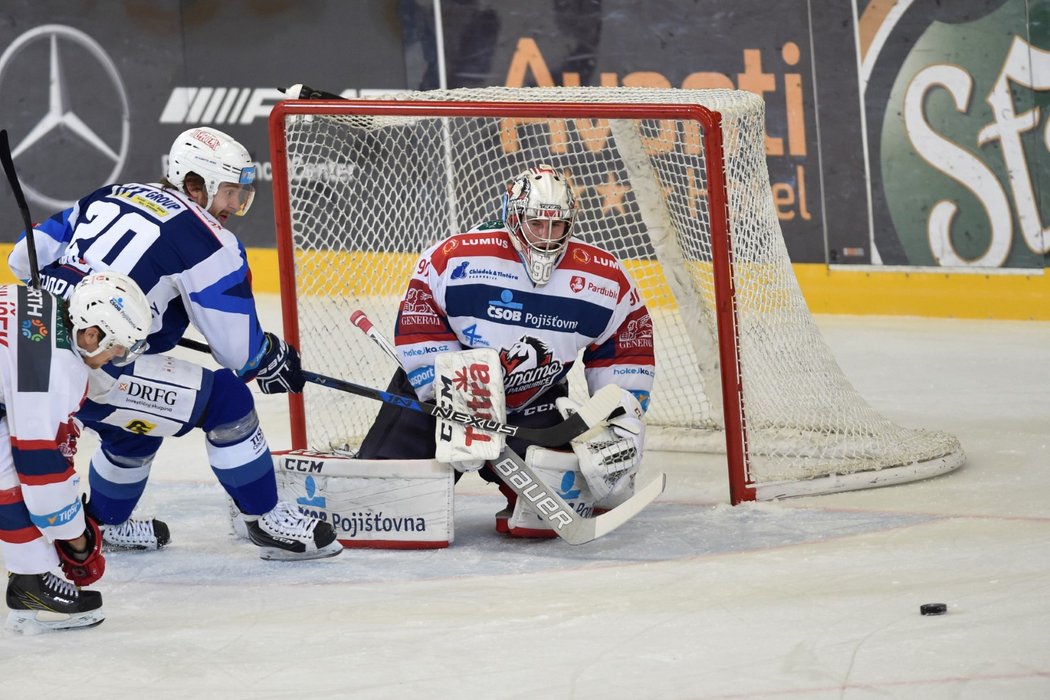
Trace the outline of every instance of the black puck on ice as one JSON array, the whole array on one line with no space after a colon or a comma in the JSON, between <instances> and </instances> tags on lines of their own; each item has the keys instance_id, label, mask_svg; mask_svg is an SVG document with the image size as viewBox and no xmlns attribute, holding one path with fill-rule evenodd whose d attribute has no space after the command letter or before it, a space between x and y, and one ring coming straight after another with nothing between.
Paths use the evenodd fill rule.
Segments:
<instances>
[{"instance_id":1,"label":"black puck on ice","mask_svg":"<svg viewBox=\"0 0 1050 700\"><path fill-rule=\"evenodd\" d=\"M928 603L920 605L920 613L923 615L940 615L947 612L947 605L943 603Z\"/></svg>"}]
</instances>

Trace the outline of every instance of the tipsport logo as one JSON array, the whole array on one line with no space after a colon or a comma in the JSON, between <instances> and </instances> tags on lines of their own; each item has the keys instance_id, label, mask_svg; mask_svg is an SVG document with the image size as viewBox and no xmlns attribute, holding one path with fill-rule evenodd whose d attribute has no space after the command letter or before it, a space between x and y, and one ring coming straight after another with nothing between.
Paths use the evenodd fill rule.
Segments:
<instances>
[{"instance_id":1,"label":"tipsport logo","mask_svg":"<svg viewBox=\"0 0 1050 700\"><path fill-rule=\"evenodd\" d=\"M21 332L23 336L34 342L40 342L46 339L49 333L49 328L39 319L27 319L22 323Z\"/></svg>"},{"instance_id":2,"label":"tipsport logo","mask_svg":"<svg viewBox=\"0 0 1050 700\"><path fill-rule=\"evenodd\" d=\"M44 529L50 527L59 526L73 521L76 516L80 511L81 507L81 501L77 498L73 503L57 511L48 514L40 515L35 515L30 512L30 520L37 528Z\"/></svg>"}]
</instances>

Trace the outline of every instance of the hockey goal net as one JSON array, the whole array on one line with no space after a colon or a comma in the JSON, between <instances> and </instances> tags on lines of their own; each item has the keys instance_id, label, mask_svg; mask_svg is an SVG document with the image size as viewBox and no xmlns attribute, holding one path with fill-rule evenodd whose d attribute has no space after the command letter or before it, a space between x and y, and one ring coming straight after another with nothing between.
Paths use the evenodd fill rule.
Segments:
<instances>
[{"instance_id":1,"label":"hockey goal net","mask_svg":"<svg viewBox=\"0 0 1050 700\"><path fill-rule=\"evenodd\" d=\"M897 426L869 406L844 376L815 325L796 280L775 213L764 154L764 104L758 96L743 91L621 88L487 88L409 93L377 101L288 101L276 105L270 119L273 176L285 333L301 350L304 367L384 389L393 371L392 362L348 323L351 312L360 308L388 335L392 330L398 303L419 253L437 240L498 216L500 196L509 180L531 165L545 162L565 173L581 205L574 234L619 256L640 287L653 317L658 371L647 418L650 448L727 452L731 501L846 490L923 478L959 467L965 457L953 435ZM293 448L354 448L368 429L380 404L309 384L303 396L291 398ZM581 392L580 372L572 380L574 393Z\"/></svg>"}]
</instances>

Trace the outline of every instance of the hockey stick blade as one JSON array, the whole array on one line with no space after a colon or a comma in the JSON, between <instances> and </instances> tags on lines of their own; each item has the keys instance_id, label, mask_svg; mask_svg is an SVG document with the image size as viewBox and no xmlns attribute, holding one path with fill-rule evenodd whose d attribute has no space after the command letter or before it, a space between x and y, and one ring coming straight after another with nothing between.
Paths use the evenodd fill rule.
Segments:
<instances>
[{"instance_id":1,"label":"hockey stick blade","mask_svg":"<svg viewBox=\"0 0 1050 700\"><path fill-rule=\"evenodd\" d=\"M416 399L360 385L303 369L303 376L307 382L390 404L397 407L422 413L470 426L479 430L523 439L545 447L560 447L593 428L607 418L619 415L623 412L620 402L621 391L613 386L606 387L581 406L577 413L549 428L532 428L504 424L439 407ZM178 341L179 346L210 354L210 348L206 343L184 338Z\"/></svg>"},{"instance_id":2,"label":"hockey stick blade","mask_svg":"<svg viewBox=\"0 0 1050 700\"><path fill-rule=\"evenodd\" d=\"M492 462L492 466L503 481L537 513L549 523L559 537L573 545L584 544L611 532L637 515L663 492L666 484L666 475L662 473L636 491L634 495L616 507L598 516L589 518L583 517L567 504L554 488L547 485L525 462L519 455L506 447L500 457Z\"/></svg>"},{"instance_id":3,"label":"hockey stick blade","mask_svg":"<svg viewBox=\"0 0 1050 700\"><path fill-rule=\"evenodd\" d=\"M593 518L585 520L586 523L594 523L590 527L591 540L607 534L634 517L665 491L667 476L662 472L640 489L636 489L635 494L615 508Z\"/></svg>"},{"instance_id":4,"label":"hockey stick blade","mask_svg":"<svg viewBox=\"0 0 1050 700\"><path fill-rule=\"evenodd\" d=\"M33 225L28 206L15 169L7 130L3 128L0 132L0 161L21 214L25 231L27 250L30 268L30 277L31 287L40 288L39 270L33 230Z\"/></svg>"}]
</instances>

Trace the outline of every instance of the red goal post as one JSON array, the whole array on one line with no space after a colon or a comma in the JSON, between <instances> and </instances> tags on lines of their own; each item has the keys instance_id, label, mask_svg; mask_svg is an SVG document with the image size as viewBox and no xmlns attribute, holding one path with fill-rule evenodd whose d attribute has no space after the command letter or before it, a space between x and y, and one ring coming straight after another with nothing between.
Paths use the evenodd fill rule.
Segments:
<instances>
[{"instance_id":1,"label":"red goal post","mask_svg":"<svg viewBox=\"0 0 1050 700\"><path fill-rule=\"evenodd\" d=\"M280 102L270 115L273 186L285 336L302 350L304 367L382 387L393 371L389 362L353 333L347 318L359 306L388 334L415 257L433 242L493 217L503 185L529 165L544 161L563 171L577 192L581 208L576 234L619 255L651 307L657 346L657 380L648 417L651 446L726 453L731 502L842 490L924 478L959 466L964 457L955 437L895 426L870 408L845 379L814 325L797 285L775 216L764 157L764 106L758 97L745 92L588 88L485 89L414 93L385 100ZM310 386L302 396L290 396L293 448L354 447L370 424L375 408Z\"/></svg>"}]
</instances>

